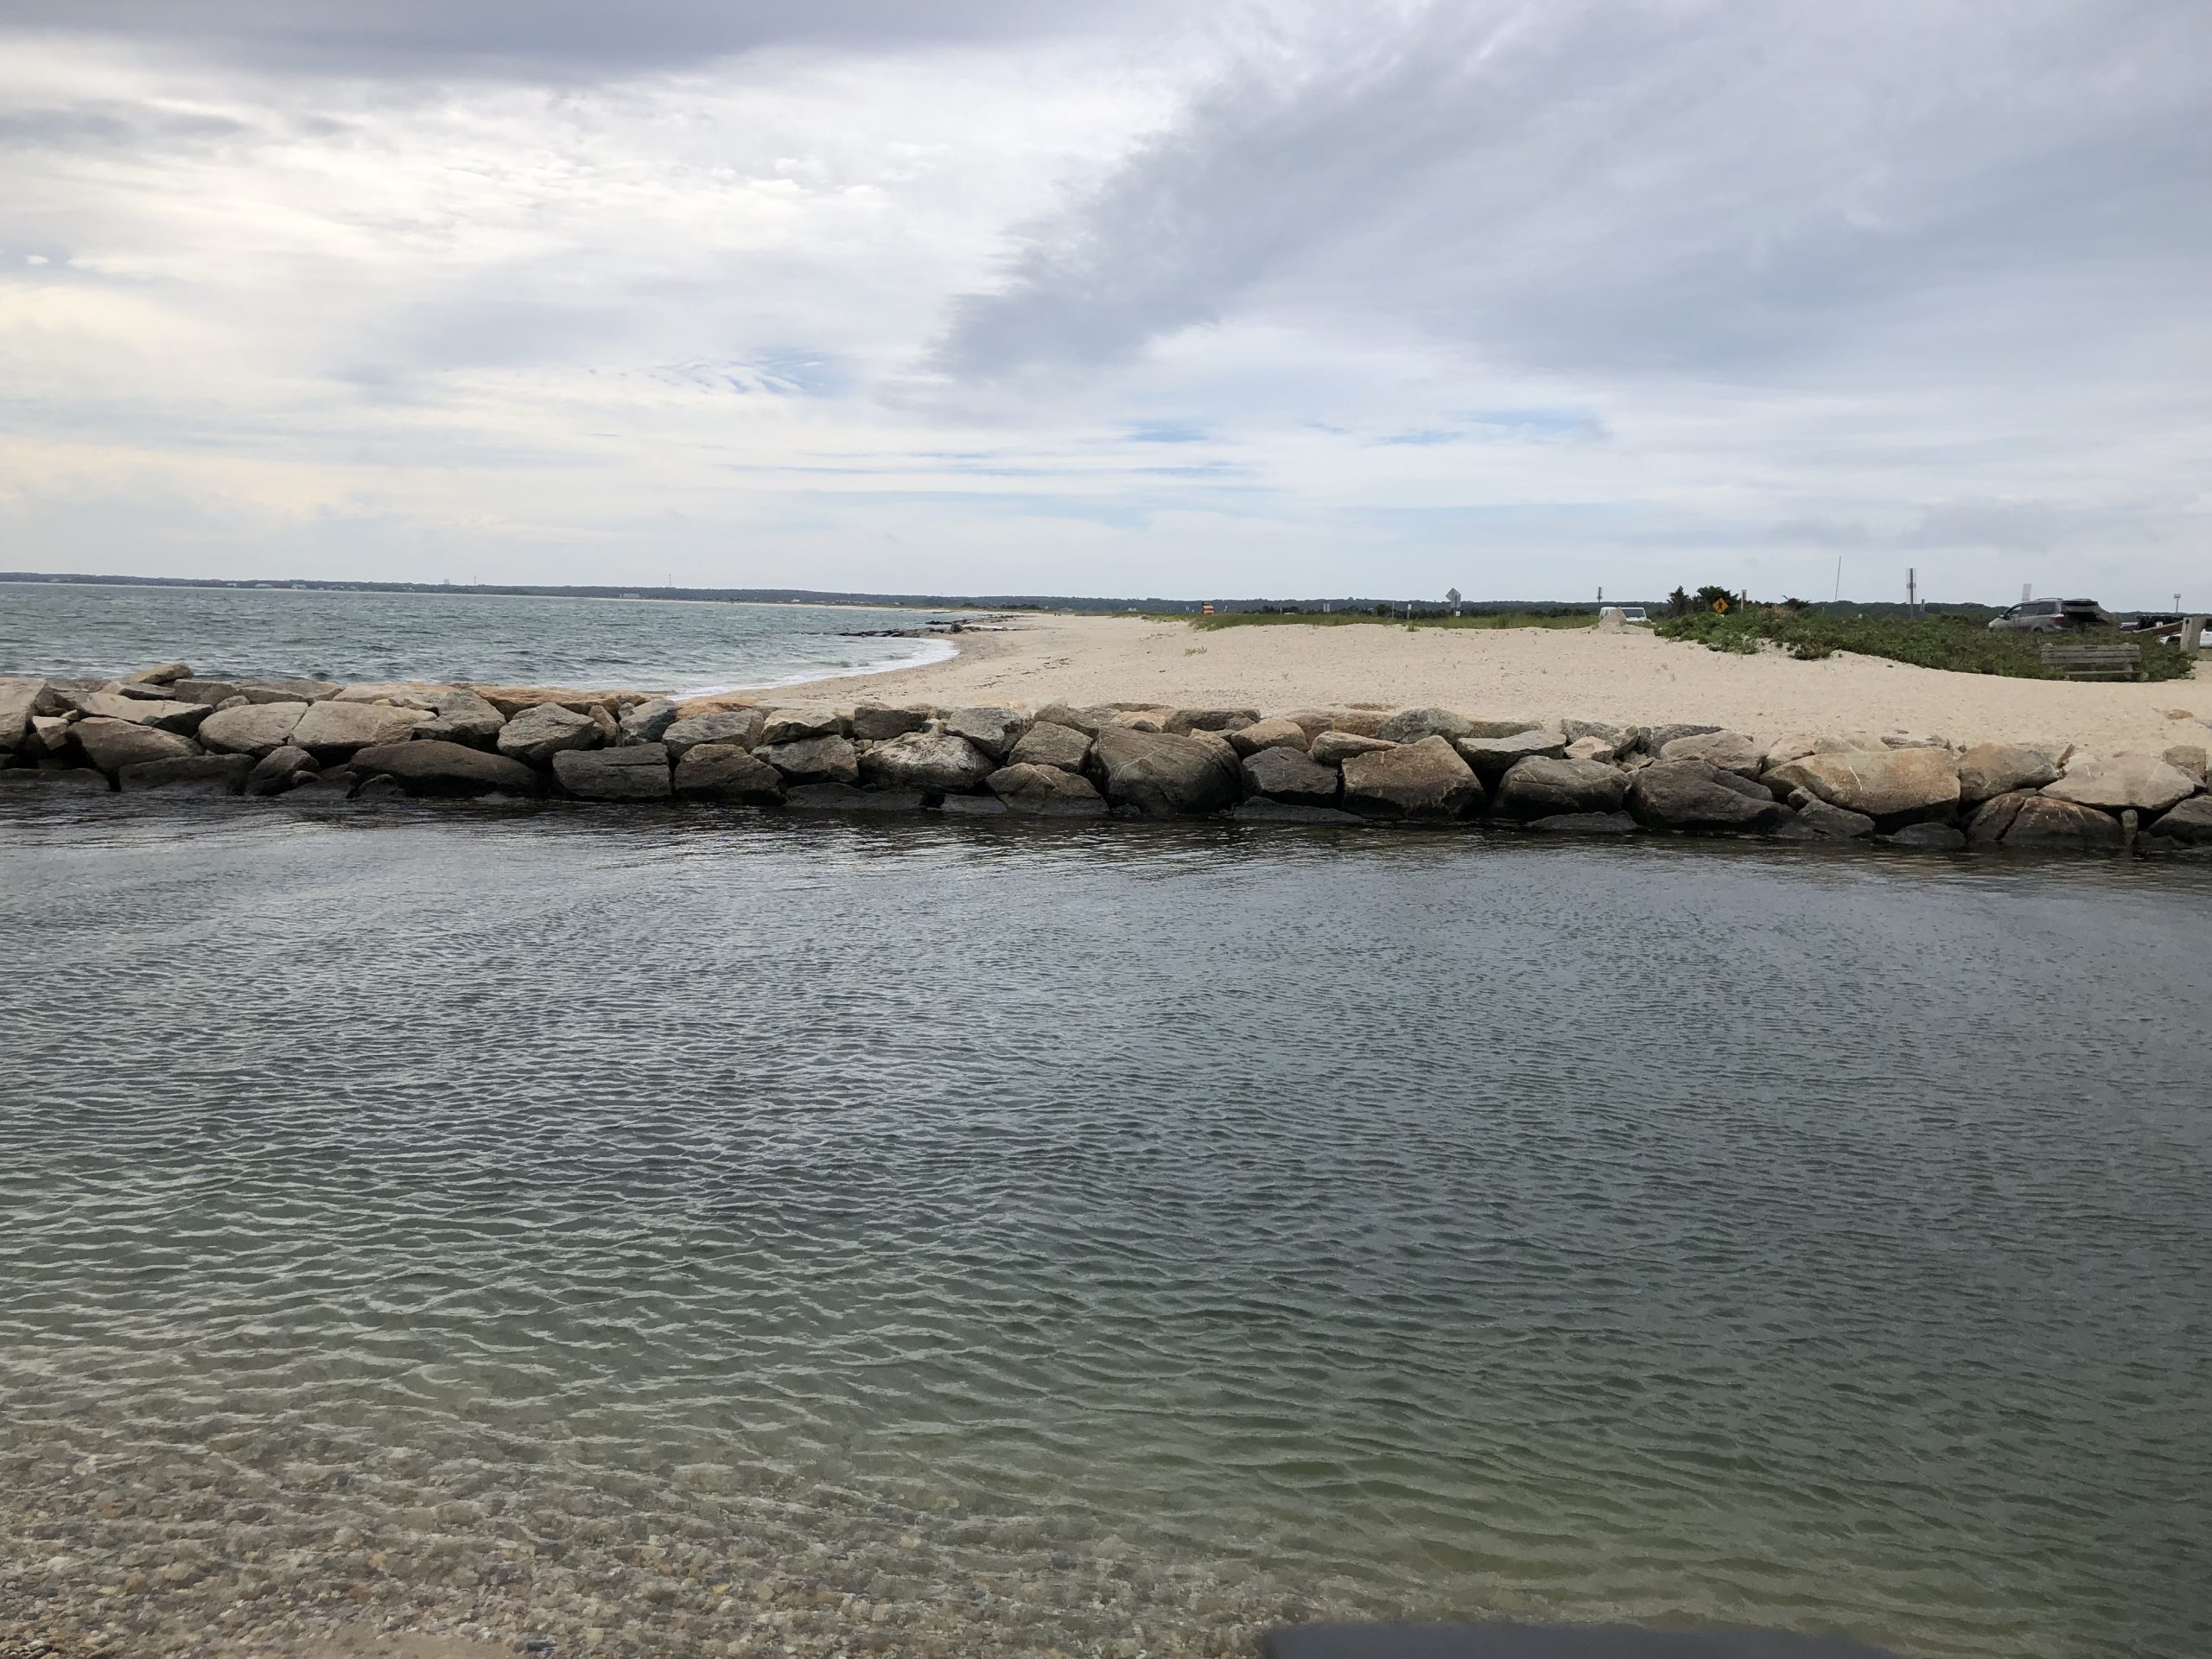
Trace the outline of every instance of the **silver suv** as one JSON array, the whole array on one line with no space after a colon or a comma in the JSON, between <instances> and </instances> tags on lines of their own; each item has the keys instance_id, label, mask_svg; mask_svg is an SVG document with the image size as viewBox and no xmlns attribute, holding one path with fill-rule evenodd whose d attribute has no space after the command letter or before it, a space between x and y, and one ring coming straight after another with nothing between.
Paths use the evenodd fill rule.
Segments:
<instances>
[{"instance_id":1,"label":"silver suv","mask_svg":"<svg viewBox=\"0 0 2212 1659\"><path fill-rule=\"evenodd\" d=\"M2115 626L2115 620L2092 599L2043 599L2025 601L2010 607L1987 624L1991 630L2051 632Z\"/></svg>"}]
</instances>

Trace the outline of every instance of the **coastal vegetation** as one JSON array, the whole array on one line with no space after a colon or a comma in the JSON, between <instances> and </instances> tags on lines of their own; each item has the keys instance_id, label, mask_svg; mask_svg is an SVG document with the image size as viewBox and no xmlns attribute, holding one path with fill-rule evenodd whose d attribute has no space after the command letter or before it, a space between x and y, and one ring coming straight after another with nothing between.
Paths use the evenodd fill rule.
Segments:
<instances>
[{"instance_id":1,"label":"coastal vegetation","mask_svg":"<svg viewBox=\"0 0 2212 1659\"><path fill-rule=\"evenodd\" d=\"M1211 631L1234 627L1293 625L1319 626L1392 623L1405 626L1470 629L1578 629L1595 627L1598 620L1594 609L1560 609L1454 613L1449 609L1378 604L1364 608L1320 612L1293 609L1240 611L1185 618L1195 630Z\"/></svg>"},{"instance_id":2,"label":"coastal vegetation","mask_svg":"<svg viewBox=\"0 0 2212 1659\"><path fill-rule=\"evenodd\" d=\"M2034 679L2063 678L2063 671L2043 664L2040 647L2054 642L2051 635L1991 630L1980 617L1951 613L1853 615L1786 605L1732 606L1726 613L1696 607L1655 620L1654 631L1662 638L1704 644L1713 650L1749 655L1770 642L1801 660L1818 660L1845 652L1954 671ZM2123 636L2141 647L2143 672L2152 682L2187 678L2192 670L2190 653L2145 633ZM2100 643L2122 637L2100 632Z\"/></svg>"}]
</instances>

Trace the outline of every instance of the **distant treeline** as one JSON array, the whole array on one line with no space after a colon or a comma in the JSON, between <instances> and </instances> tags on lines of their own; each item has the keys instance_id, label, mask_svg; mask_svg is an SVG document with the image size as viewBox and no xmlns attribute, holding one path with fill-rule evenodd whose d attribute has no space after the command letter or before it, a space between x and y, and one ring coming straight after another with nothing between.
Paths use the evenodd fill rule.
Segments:
<instances>
[{"instance_id":1,"label":"distant treeline","mask_svg":"<svg viewBox=\"0 0 2212 1659\"><path fill-rule=\"evenodd\" d=\"M783 588L730 588L674 586L444 583L321 580L251 580L0 571L0 581L151 588L164 587L609 599L628 598L750 603L816 603L924 609L1036 610L1096 613L1197 614L1210 603L1217 613L1300 613L1352 612L1426 618L1508 613L1544 617L1595 615L1599 601L1497 599L1460 602L1382 597L1179 599L1050 594L874 593ZM1916 607L1889 602L1817 601L1804 607L1816 613L1874 617L1945 613L1985 618L1995 615L1999 607L1970 604L1929 604ZM1656 613L1666 607L1666 599L1611 599L1605 603L1643 606Z\"/></svg>"}]
</instances>

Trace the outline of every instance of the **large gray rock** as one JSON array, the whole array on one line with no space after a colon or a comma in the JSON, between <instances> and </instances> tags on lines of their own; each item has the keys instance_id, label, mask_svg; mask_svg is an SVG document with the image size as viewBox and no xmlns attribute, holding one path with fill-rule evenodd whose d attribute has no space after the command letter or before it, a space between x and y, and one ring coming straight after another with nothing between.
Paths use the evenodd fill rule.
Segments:
<instances>
[{"instance_id":1,"label":"large gray rock","mask_svg":"<svg viewBox=\"0 0 2212 1659\"><path fill-rule=\"evenodd\" d=\"M122 767L118 775L118 785L125 793L160 791L184 794L227 796L238 794L255 763L250 757L240 754L205 754L139 762Z\"/></svg>"},{"instance_id":2,"label":"large gray rock","mask_svg":"<svg viewBox=\"0 0 2212 1659\"><path fill-rule=\"evenodd\" d=\"M358 750L352 759L352 770L359 777L391 775L410 794L464 797L495 793L525 796L538 792L538 776L522 760L448 741L419 739Z\"/></svg>"},{"instance_id":3,"label":"large gray rock","mask_svg":"<svg viewBox=\"0 0 2212 1659\"><path fill-rule=\"evenodd\" d=\"M618 723L622 740L629 745L659 742L668 728L677 718L677 704L667 697L658 697L633 704L621 713Z\"/></svg>"},{"instance_id":4,"label":"large gray rock","mask_svg":"<svg viewBox=\"0 0 2212 1659\"><path fill-rule=\"evenodd\" d=\"M2082 757L2069 763L2063 776L2041 790L2045 796L2082 805L2116 811L2131 809L2144 812L2163 811L2196 792L2196 781L2183 771L2152 755L2123 753L2105 760Z\"/></svg>"},{"instance_id":5,"label":"large gray rock","mask_svg":"<svg viewBox=\"0 0 2212 1659\"><path fill-rule=\"evenodd\" d=\"M1630 729L1605 722L1567 718L1560 722L1561 734L1570 744L1585 740L1594 739L1620 753L1631 747Z\"/></svg>"},{"instance_id":6,"label":"large gray rock","mask_svg":"<svg viewBox=\"0 0 2212 1659\"><path fill-rule=\"evenodd\" d=\"M1481 800L1482 788L1474 771L1445 736L1431 735L1390 749L1351 756L1343 763L1344 801L1348 809L1376 816L1439 820L1459 817Z\"/></svg>"},{"instance_id":7,"label":"large gray rock","mask_svg":"<svg viewBox=\"0 0 2212 1659\"><path fill-rule=\"evenodd\" d=\"M855 708L851 717L851 735L857 740L883 741L925 728L931 719L925 709L894 707L876 703L863 703Z\"/></svg>"},{"instance_id":8,"label":"large gray rock","mask_svg":"<svg viewBox=\"0 0 2212 1659\"><path fill-rule=\"evenodd\" d=\"M1664 745L1658 753L1661 760L1700 760L1741 776L1756 778L1763 769L1765 750L1747 735L1724 730L1674 739Z\"/></svg>"},{"instance_id":9,"label":"large gray rock","mask_svg":"<svg viewBox=\"0 0 2212 1659\"><path fill-rule=\"evenodd\" d=\"M310 706L305 702L261 702L217 709L202 721L197 734L201 743L212 750L260 756L290 742L293 733Z\"/></svg>"},{"instance_id":10,"label":"large gray rock","mask_svg":"<svg viewBox=\"0 0 2212 1659\"><path fill-rule=\"evenodd\" d=\"M2060 772L2051 755L2038 748L2017 744L1992 742L1973 746L1957 758L1961 803L1970 806L2015 791L2033 790L2058 780Z\"/></svg>"},{"instance_id":11,"label":"large gray rock","mask_svg":"<svg viewBox=\"0 0 2212 1659\"><path fill-rule=\"evenodd\" d=\"M175 683L168 688L172 696L177 699L199 702L212 708L243 695L239 682L188 677Z\"/></svg>"},{"instance_id":12,"label":"large gray rock","mask_svg":"<svg viewBox=\"0 0 2212 1659\"><path fill-rule=\"evenodd\" d=\"M1217 739L1211 743L1193 736L1140 730L1130 727L1111 726L1101 729L1094 741L1094 759L1104 779L1104 793L1109 802L1154 816L1212 812L1233 804L1241 792L1232 751Z\"/></svg>"},{"instance_id":13,"label":"large gray rock","mask_svg":"<svg viewBox=\"0 0 2212 1659\"><path fill-rule=\"evenodd\" d=\"M293 787L302 773L314 773L317 769L314 759L306 750L288 744L252 762L245 784L245 792L257 796L273 796Z\"/></svg>"},{"instance_id":14,"label":"large gray rock","mask_svg":"<svg viewBox=\"0 0 2212 1659\"><path fill-rule=\"evenodd\" d=\"M843 721L835 709L821 705L793 705L770 709L765 713L762 732L756 743L776 746L842 734Z\"/></svg>"},{"instance_id":15,"label":"large gray rock","mask_svg":"<svg viewBox=\"0 0 2212 1659\"><path fill-rule=\"evenodd\" d=\"M49 716L34 714L29 720L29 730L18 743L18 752L25 754L58 756L70 746L73 717L67 715Z\"/></svg>"},{"instance_id":16,"label":"large gray rock","mask_svg":"<svg viewBox=\"0 0 2212 1659\"><path fill-rule=\"evenodd\" d=\"M1765 779L1770 788L1802 788L1830 804L1873 817L1887 827L1911 819L1948 816L1961 800L1957 762L1947 750L1917 747L1815 753L1771 770Z\"/></svg>"},{"instance_id":17,"label":"large gray rock","mask_svg":"<svg viewBox=\"0 0 2212 1659\"><path fill-rule=\"evenodd\" d=\"M2162 815L2150 827L2150 832L2193 846L2212 845L2212 796L2201 795L2182 802Z\"/></svg>"},{"instance_id":18,"label":"large gray rock","mask_svg":"<svg viewBox=\"0 0 2212 1659\"><path fill-rule=\"evenodd\" d=\"M1227 734L1229 741L1240 756L1249 756L1271 747L1287 747L1303 753L1308 750L1312 740L1305 726L1294 719L1280 717L1259 721Z\"/></svg>"},{"instance_id":19,"label":"large gray rock","mask_svg":"<svg viewBox=\"0 0 2212 1659\"><path fill-rule=\"evenodd\" d=\"M1661 760L1632 774L1625 797L1627 808L1637 822L1649 827L1681 830L1752 830L1777 826L1790 820L1789 810L1755 784L1699 760Z\"/></svg>"},{"instance_id":20,"label":"large gray rock","mask_svg":"<svg viewBox=\"0 0 2212 1659\"><path fill-rule=\"evenodd\" d=\"M11 677L0 678L0 752L12 752L22 743L46 681L37 678Z\"/></svg>"},{"instance_id":21,"label":"large gray rock","mask_svg":"<svg viewBox=\"0 0 2212 1659\"><path fill-rule=\"evenodd\" d=\"M985 781L994 794L1014 811L1042 816L1098 816L1105 813L1106 804L1089 779L1055 766L1026 762L1014 764L992 772Z\"/></svg>"},{"instance_id":22,"label":"large gray rock","mask_svg":"<svg viewBox=\"0 0 2212 1659\"><path fill-rule=\"evenodd\" d=\"M1536 728L1503 737L1474 736L1458 740L1457 752L1487 781L1495 779L1524 758L1533 757L1564 759L1565 737Z\"/></svg>"},{"instance_id":23,"label":"large gray rock","mask_svg":"<svg viewBox=\"0 0 2212 1659\"><path fill-rule=\"evenodd\" d=\"M644 742L610 748L556 751L551 761L556 778L569 795L584 800L630 802L671 799L672 793L669 760L665 747L658 742Z\"/></svg>"},{"instance_id":24,"label":"large gray rock","mask_svg":"<svg viewBox=\"0 0 2212 1659\"><path fill-rule=\"evenodd\" d=\"M1017 709L1002 707L971 707L950 709L939 724L942 730L970 743L995 762L1004 762L1030 723L1028 716Z\"/></svg>"},{"instance_id":25,"label":"large gray rock","mask_svg":"<svg viewBox=\"0 0 2212 1659\"><path fill-rule=\"evenodd\" d=\"M1422 707L1398 710L1381 721L1373 735L1400 744L1411 744L1430 736L1440 736L1452 741L1478 734L1476 722L1454 711L1435 707Z\"/></svg>"},{"instance_id":26,"label":"large gray rock","mask_svg":"<svg viewBox=\"0 0 2212 1659\"><path fill-rule=\"evenodd\" d=\"M535 766L547 765L556 753L600 747L607 736L599 721L551 702L524 709L508 719L497 735L496 747L500 754Z\"/></svg>"},{"instance_id":27,"label":"large gray rock","mask_svg":"<svg viewBox=\"0 0 2212 1659\"><path fill-rule=\"evenodd\" d=\"M1030 765L1046 766L1073 772L1083 772L1090 753L1091 738L1081 729L1041 720L1033 723L1007 757L1010 766Z\"/></svg>"},{"instance_id":28,"label":"large gray rock","mask_svg":"<svg viewBox=\"0 0 2212 1659\"><path fill-rule=\"evenodd\" d=\"M288 745L308 750L321 764L346 758L359 748L402 741L410 737L426 718L421 711L384 704L369 704L328 700L310 704L290 731ZM210 721L229 719L232 716L208 715Z\"/></svg>"},{"instance_id":29,"label":"large gray rock","mask_svg":"<svg viewBox=\"0 0 2212 1659\"><path fill-rule=\"evenodd\" d=\"M671 754L679 759L698 745L737 746L749 750L759 742L766 721L764 712L755 708L709 712L680 719L669 725L662 739Z\"/></svg>"},{"instance_id":30,"label":"large gray rock","mask_svg":"<svg viewBox=\"0 0 2212 1659\"><path fill-rule=\"evenodd\" d=\"M1492 811L1503 816L1528 820L1568 815L1613 813L1620 809L1629 784L1626 776L1610 766L1590 760L1532 756L1516 761L1503 776L1492 804Z\"/></svg>"},{"instance_id":31,"label":"large gray rock","mask_svg":"<svg viewBox=\"0 0 2212 1659\"><path fill-rule=\"evenodd\" d=\"M916 789L932 793L961 792L976 788L995 768L995 762L971 741L948 730L911 732L873 745L858 756L861 781L869 787Z\"/></svg>"},{"instance_id":32,"label":"large gray rock","mask_svg":"<svg viewBox=\"0 0 2212 1659\"><path fill-rule=\"evenodd\" d=\"M1272 743L1246 755L1240 764L1246 792L1300 805L1333 806L1338 798L1342 779L1338 768L1316 763L1297 747Z\"/></svg>"},{"instance_id":33,"label":"large gray rock","mask_svg":"<svg viewBox=\"0 0 2212 1659\"><path fill-rule=\"evenodd\" d=\"M736 743L706 742L691 745L683 751L676 766L672 783L677 796L691 800L761 805L778 804L785 798L782 774Z\"/></svg>"},{"instance_id":34,"label":"large gray rock","mask_svg":"<svg viewBox=\"0 0 2212 1659\"><path fill-rule=\"evenodd\" d=\"M2043 794L2024 796L2001 836L2001 844L2009 849L2098 851L2118 850L2126 838L2119 819L2101 810Z\"/></svg>"},{"instance_id":35,"label":"large gray rock","mask_svg":"<svg viewBox=\"0 0 2212 1659\"><path fill-rule=\"evenodd\" d=\"M184 661L174 661L136 671L128 677L130 683L165 686L192 677L192 668Z\"/></svg>"},{"instance_id":36,"label":"large gray rock","mask_svg":"<svg viewBox=\"0 0 2212 1659\"><path fill-rule=\"evenodd\" d=\"M86 694L72 694L77 709L86 716L118 719L191 736L209 714L208 707L196 702L100 691Z\"/></svg>"},{"instance_id":37,"label":"large gray rock","mask_svg":"<svg viewBox=\"0 0 2212 1659\"><path fill-rule=\"evenodd\" d=\"M1332 729L1316 734L1308 747L1309 757L1319 764L1339 765L1351 755L1376 753L1396 746L1389 740Z\"/></svg>"},{"instance_id":38,"label":"large gray rock","mask_svg":"<svg viewBox=\"0 0 2212 1659\"><path fill-rule=\"evenodd\" d=\"M95 717L78 721L69 730L82 752L103 772L113 777L124 766L162 760L196 756L203 752L199 743L181 735L126 721Z\"/></svg>"},{"instance_id":39,"label":"large gray rock","mask_svg":"<svg viewBox=\"0 0 2212 1659\"><path fill-rule=\"evenodd\" d=\"M1713 726L1675 723L1655 726L1646 728L1643 737L1643 748L1656 758L1662 754L1667 743L1686 737L1715 733L1722 729Z\"/></svg>"},{"instance_id":40,"label":"large gray rock","mask_svg":"<svg viewBox=\"0 0 2212 1659\"><path fill-rule=\"evenodd\" d=\"M850 741L841 735L830 734L760 747L753 752L792 785L833 784L857 788L860 779L857 753ZM772 715L766 729L776 729Z\"/></svg>"},{"instance_id":41,"label":"large gray rock","mask_svg":"<svg viewBox=\"0 0 2212 1659\"><path fill-rule=\"evenodd\" d=\"M470 687L432 687L423 692L422 698L432 710L431 717L416 728L415 737L479 745L494 742L506 719L490 702Z\"/></svg>"}]
</instances>

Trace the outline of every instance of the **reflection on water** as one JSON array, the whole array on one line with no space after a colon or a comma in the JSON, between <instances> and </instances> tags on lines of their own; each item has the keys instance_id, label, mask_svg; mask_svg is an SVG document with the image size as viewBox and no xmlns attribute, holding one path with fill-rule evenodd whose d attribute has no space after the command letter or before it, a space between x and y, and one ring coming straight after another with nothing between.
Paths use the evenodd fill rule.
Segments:
<instances>
[{"instance_id":1,"label":"reflection on water","mask_svg":"<svg viewBox=\"0 0 2212 1659\"><path fill-rule=\"evenodd\" d=\"M2203 1108L2206 874L2073 863L2062 868L1656 846L1564 849L1499 839L1109 825L986 826L398 810L321 822L258 806L188 821L112 803L0 818L0 903L14 1061L0 1092L0 1507L48 1506L102 1465L175 1495L212 1492L270 1535L328 1568L335 1529L371 1533L441 1584L526 1548L543 1573L659 1539L837 1586L825 1618L1024 1645L1071 1629L1222 1630L1291 1605L1325 1610L1736 1621L1840 1630L1919 1655L2175 1652L2205 1646L2212 1135ZM645 1579L601 1589L692 1642Z\"/></svg>"}]
</instances>

